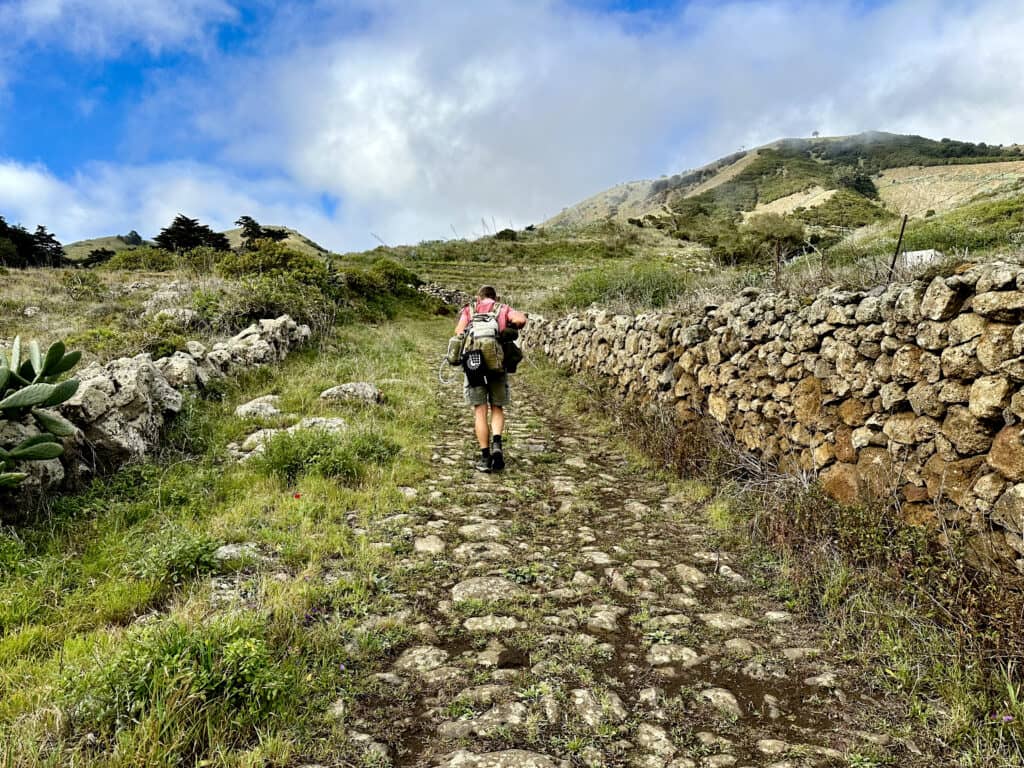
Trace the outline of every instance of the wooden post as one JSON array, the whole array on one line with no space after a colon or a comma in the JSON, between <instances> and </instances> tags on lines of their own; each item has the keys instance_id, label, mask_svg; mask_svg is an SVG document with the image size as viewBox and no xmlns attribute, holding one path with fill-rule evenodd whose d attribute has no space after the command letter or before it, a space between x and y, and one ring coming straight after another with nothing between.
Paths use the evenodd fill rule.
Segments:
<instances>
[{"instance_id":1,"label":"wooden post","mask_svg":"<svg viewBox=\"0 0 1024 768\"><path fill-rule=\"evenodd\" d=\"M900 233L894 254L890 266L887 283L891 283L894 274L896 263L899 253L908 219L908 215L904 214L901 225Z\"/></svg>"}]
</instances>

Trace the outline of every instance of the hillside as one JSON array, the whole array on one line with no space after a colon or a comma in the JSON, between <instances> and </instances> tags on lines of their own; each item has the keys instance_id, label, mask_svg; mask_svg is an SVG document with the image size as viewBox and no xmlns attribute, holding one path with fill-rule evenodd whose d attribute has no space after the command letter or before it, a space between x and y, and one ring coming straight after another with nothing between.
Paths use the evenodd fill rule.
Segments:
<instances>
[{"instance_id":1,"label":"hillside","mask_svg":"<svg viewBox=\"0 0 1024 768\"><path fill-rule=\"evenodd\" d=\"M68 259L78 261L87 257L92 251L105 249L116 252L127 250L144 245L153 245L152 241L144 240L134 232L127 235L119 235L93 238L74 242L63 246ZM308 255L323 255L327 253L326 249L296 230L285 227L271 227L287 231L288 235L282 242L292 249ZM242 245L241 227L222 232L227 237L232 248L238 248Z\"/></svg>"},{"instance_id":2,"label":"hillside","mask_svg":"<svg viewBox=\"0 0 1024 768\"><path fill-rule=\"evenodd\" d=\"M820 187L821 192L860 185L859 194L877 200L893 214L923 215L929 210L941 211L966 201L979 192L990 192L1024 177L1024 157L1019 146L1001 147L942 139L937 141L921 137L873 132L853 136L780 140L753 150L726 156L701 168L668 177L619 185L566 209L546 222L546 226L577 226L604 220L658 223L676 216L693 216L693 201L711 208L711 212L731 215L762 210L775 201ZM818 193L817 198L800 204L809 207L826 202L830 196ZM782 213L790 213L795 206L782 206Z\"/></svg>"}]
</instances>

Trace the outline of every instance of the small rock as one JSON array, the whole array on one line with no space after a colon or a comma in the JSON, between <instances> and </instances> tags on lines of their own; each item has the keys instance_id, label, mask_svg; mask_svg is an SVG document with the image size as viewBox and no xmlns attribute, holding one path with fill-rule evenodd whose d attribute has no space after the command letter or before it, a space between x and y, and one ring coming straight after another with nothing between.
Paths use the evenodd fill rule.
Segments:
<instances>
[{"instance_id":1,"label":"small rock","mask_svg":"<svg viewBox=\"0 0 1024 768\"><path fill-rule=\"evenodd\" d=\"M655 667L673 664L679 664L685 667L694 666L702 661L702 657L693 649L680 645L660 643L652 646L649 651L646 658L648 664Z\"/></svg>"},{"instance_id":2,"label":"small rock","mask_svg":"<svg viewBox=\"0 0 1024 768\"><path fill-rule=\"evenodd\" d=\"M621 700L615 693L610 691L606 692L599 698L591 691L587 689L578 689L571 692L572 703L577 715L586 723L593 728L603 723L617 723L622 722L627 718L628 714Z\"/></svg>"},{"instance_id":3,"label":"small rock","mask_svg":"<svg viewBox=\"0 0 1024 768\"><path fill-rule=\"evenodd\" d=\"M237 407L234 412L235 416L241 418L269 418L281 415L281 412L277 406L280 400L279 395L266 395L254 399Z\"/></svg>"},{"instance_id":4,"label":"small rock","mask_svg":"<svg viewBox=\"0 0 1024 768\"><path fill-rule=\"evenodd\" d=\"M711 628L723 631L734 631L746 629L753 627L754 623L748 619L724 612L712 613L699 614L699 618Z\"/></svg>"},{"instance_id":5,"label":"small rock","mask_svg":"<svg viewBox=\"0 0 1024 768\"><path fill-rule=\"evenodd\" d=\"M384 399L383 394L380 389L370 382L350 382L327 389L321 393L320 398L325 401L334 402L357 401L368 403L382 403Z\"/></svg>"},{"instance_id":6,"label":"small rock","mask_svg":"<svg viewBox=\"0 0 1024 768\"><path fill-rule=\"evenodd\" d=\"M509 600L518 600L524 598L527 594L522 588L510 581L497 577L474 577L461 582L452 588L452 599L454 603L464 602L470 600L494 601Z\"/></svg>"},{"instance_id":7,"label":"small rock","mask_svg":"<svg viewBox=\"0 0 1024 768\"><path fill-rule=\"evenodd\" d=\"M437 556L443 554L446 548L446 544L444 540L436 535L431 535L424 537L416 538L414 542L414 552L433 556Z\"/></svg>"},{"instance_id":8,"label":"small rock","mask_svg":"<svg viewBox=\"0 0 1024 768\"><path fill-rule=\"evenodd\" d=\"M757 742L757 749L763 754L771 756L784 754L789 748L788 742L774 739L764 739Z\"/></svg>"},{"instance_id":9,"label":"small rock","mask_svg":"<svg viewBox=\"0 0 1024 768\"><path fill-rule=\"evenodd\" d=\"M678 580L682 583L697 587L703 586L707 581L707 576L701 571L695 567L687 564L680 564L673 567L673 572Z\"/></svg>"},{"instance_id":10,"label":"small rock","mask_svg":"<svg viewBox=\"0 0 1024 768\"><path fill-rule=\"evenodd\" d=\"M482 617L474 617L468 618L464 621L463 625L466 630L472 632L480 632L491 633L509 631L520 628L523 624L513 617L503 616L489 615Z\"/></svg>"},{"instance_id":11,"label":"small rock","mask_svg":"<svg viewBox=\"0 0 1024 768\"><path fill-rule=\"evenodd\" d=\"M697 698L706 702L723 713L731 717L741 718L743 714L736 697L728 690L721 688L709 688L697 694Z\"/></svg>"},{"instance_id":12,"label":"small rock","mask_svg":"<svg viewBox=\"0 0 1024 768\"><path fill-rule=\"evenodd\" d=\"M392 666L397 672L422 676L426 673L442 667L447 661L449 654L444 650L430 645L413 647L404 651Z\"/></svg>"}]
</instances>

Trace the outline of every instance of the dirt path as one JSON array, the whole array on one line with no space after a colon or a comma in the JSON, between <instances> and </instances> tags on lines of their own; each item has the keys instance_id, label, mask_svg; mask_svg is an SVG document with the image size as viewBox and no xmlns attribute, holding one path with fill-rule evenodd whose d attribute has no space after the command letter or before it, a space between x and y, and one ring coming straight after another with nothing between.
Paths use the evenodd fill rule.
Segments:
<instances>
[{"instance_id":1,"label":"dirt path","mask_svg":"<svg viewBox=\"0 0 1024 768\"><path fill-rule=\"evenodd\" d=\"M565 766L717 767L732 766L819 766L941 765L939 758L915 755L917 746L891 735L887 704L859 691L851 671L825 651L817 631L786 611L729 552L717 551L703 521L702 500L672 495L666 483L635 468L602 437L552 416L518 381L506 439L509 466L502 475L475 474L468 414L454 388L440 392L447 405L432 461L437 472L418 492L413 513L383 524L402 527L409 546L400 567L408 574L396 594L419 638L386 671L374 674L375 692L361 699L350 723L363 724L369 745L396 765L493 768Z\"/></svg>"}]
</instances>

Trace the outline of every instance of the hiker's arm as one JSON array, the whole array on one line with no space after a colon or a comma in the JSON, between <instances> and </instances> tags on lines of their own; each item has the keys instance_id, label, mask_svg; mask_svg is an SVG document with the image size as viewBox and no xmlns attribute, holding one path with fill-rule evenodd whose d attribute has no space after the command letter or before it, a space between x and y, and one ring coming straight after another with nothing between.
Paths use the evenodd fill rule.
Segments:
<instances>
[{"instance_id":1,"label":"hiker's arm","mask_svg":"<svg viewBox=\"0 0 1024 768\"><path fill-rule=\"evenodd\" d=\"M470 318L468 313L463 310L460 314L459 320L455 329L455 335L459 335L465 330L469 323Z\"/></svg>"},{"instance_id":2,"label":"hiker's arm","mask_svg":"<svg viewBox=\"0 0 1024 768\"><path fill-rule=\"evenodd\" d=\"M513 327L521 329L526 326L528 318L526 314L510 308L508 314L508 324Z\"/></svg>"}]
</instances>

